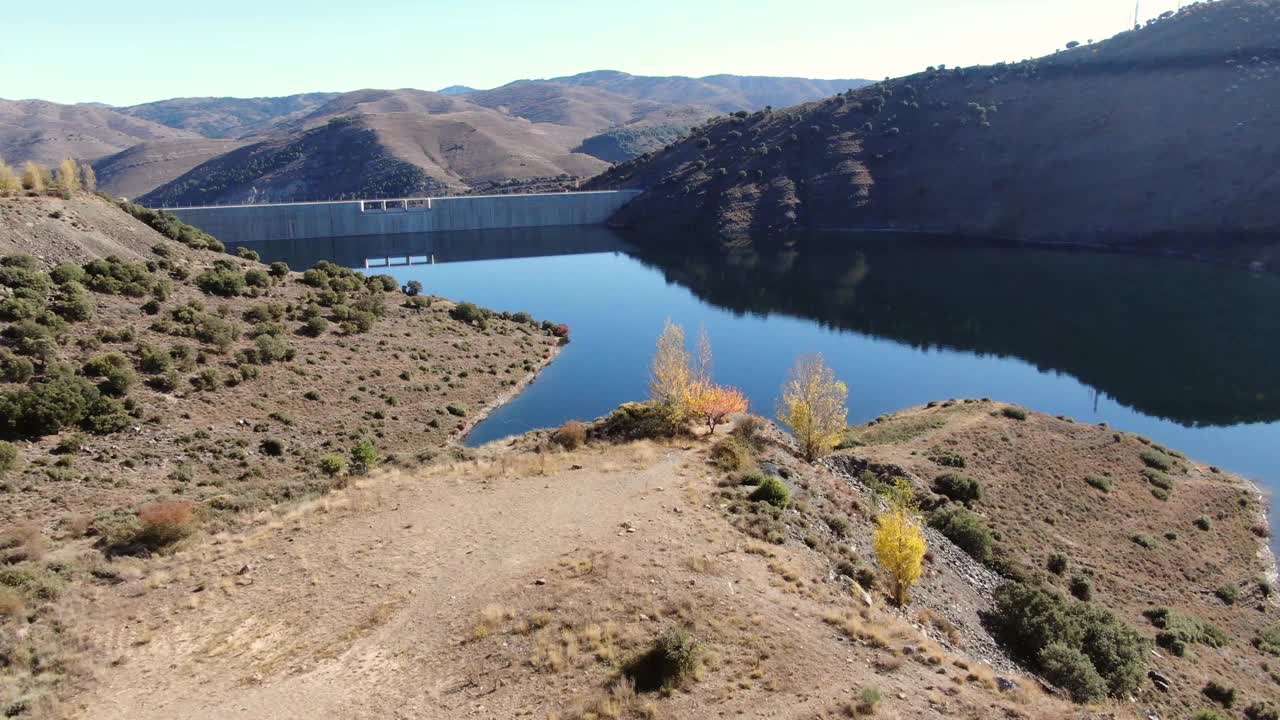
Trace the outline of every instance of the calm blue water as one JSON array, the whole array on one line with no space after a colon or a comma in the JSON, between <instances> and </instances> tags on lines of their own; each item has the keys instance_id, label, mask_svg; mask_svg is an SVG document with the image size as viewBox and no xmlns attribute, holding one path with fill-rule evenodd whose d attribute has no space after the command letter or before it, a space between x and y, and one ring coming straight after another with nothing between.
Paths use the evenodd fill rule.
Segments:
<instances>
[{"instance_id":1,"label":"calm blue water","mask_svg":"<svg viewBox=\"0 0 1280 720\"><path fill-rule=\"evenodd\" d=\"M426 292L569 324L572 342L528 390L478 426L467 441L479 444L534 428L601 416L622 402L645 398L653 343L667 318L684 325L690 337L705 326L715 349L715 378L745 390L755 412L771 416L784 376L798 354L820 352L850 388L850 421L856 424L905 407L953 397L988 397L1148 436L1275 488L1280 480L1280 336L1280 279L1171 259L1026 249L879 235L830 235L801 238L792 245L727 251L634 247L605 229L558 229L462 235L341 239L318 243L253 245L267 261L284 259L297 269L325 257L360 269L392 256L437 262L369 269L423 282Z\"/></svg>"}]
</instances>

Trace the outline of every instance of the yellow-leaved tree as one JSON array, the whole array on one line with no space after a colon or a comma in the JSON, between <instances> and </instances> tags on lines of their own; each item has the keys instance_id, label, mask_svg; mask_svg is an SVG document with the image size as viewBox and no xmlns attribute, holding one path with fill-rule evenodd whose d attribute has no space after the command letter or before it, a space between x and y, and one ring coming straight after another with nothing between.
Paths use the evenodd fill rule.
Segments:
<instances>
[{"instance_id":1,"label":"yellow-leaved tree","mask_svg":"<svg viewBox=\"0 0 1280 720\"><path fill-rule=\"evenodd\" d=\"M905 480L899 480L890 494L891 510L880 515L873 540L873 546L877 560L888 576L891 599L900 608L909 602L909 590L921 577L923 559L927 550L927 544L914 505L913 494L909 485Z\"/></svg>"},{"instance_id":2,"label":"yellow-leaved tree","mask_svg":"<svg viewBox=\"0 0 1280 720\"><path fill-rule=\"evenodd\" d=\"M73 193L79 190L81 186L80 181L80 173L78 165L68 157L60 163L56 175L56 187L58 192L65 197L69 197Z\"/></svg>"},{"instance_id":3,"label":"yellow-leaved tree","mask_svg":"<svg viewBox=\"0 0 1280 720\"><path fill-rule=\"evenodd\" d=\"M651 363L650 398L653 402L683 414L694 380L690 362L690 357L685 347L685 335L682 327L668 319L658 340L656 350Z\"/></svg>"},{"instance_id":4,"label":"yellow-leaved tree","mask_svg":"<svg viewBox=\"0 0 1280 720\"><path fill-rule=\"evenodd\" d=\"M8 196L19 192L22 188L21 182L16 172L0 158L0 196Z\"/></svg>"},{"instance_id":5,"label":"yellow-leaved tree","mask_svg":"<svg viewBox=\"0 0 1280 720\"><path fill-rule=\"evenodd\" d=\"M833 371L826 366L822 356L818 354L798 358L783 389L777 412L778 418L792 429L806 459L812 461L830 452L844 438L847 428L847 385L836 379Z\"/></svg>"},{"instance_id":6,"label":"yellow-leaved tree","mask_svg":"<svg viewBox=\"0 0 1280 720\"><path fill-rule=\"evenodd\" d=\"M32 162L28 162L24 167L22 178L22 186L27 190L39 193L44 192L47 188L47 169L40 166Z\"/></svg>"}]
</instances>

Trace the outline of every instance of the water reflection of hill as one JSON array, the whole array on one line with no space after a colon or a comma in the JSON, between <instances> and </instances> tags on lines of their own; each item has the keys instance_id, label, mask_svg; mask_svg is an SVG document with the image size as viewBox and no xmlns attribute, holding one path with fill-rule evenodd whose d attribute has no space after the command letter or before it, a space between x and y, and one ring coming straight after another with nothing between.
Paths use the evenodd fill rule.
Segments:
<instances>
[{"instance_id":1,"label":"water reflection of hill","mask_svg":"<svg viewBox=\"0 0 1280 720\"><path fill-rule=\"evenodd\" d=\"M327 260L349 267L382 266L391 258L393 264L405 264L405 258L412 258L412 265L423 261L458 262L553 256L615 251L623 249L623 241L606 227L579 227L549 227L439 233L377 235L318 239L268 241L241 244L260 253L264 261L284 260L295 268L306 268L320 260Z\"/></svg>"},{"instance_id":2,"label":"water reflection of hill","mask_svg":"<svg viewBox=\"0 0 1280 720\"><path fill-rule=\"evenodd\" d=\"M1220 425L1280 420L1280 374L1274 365L1280 354L1280 281L1210 265L1148 257L1008 248L938 239L882 235L821 235L801 238L789 246L722 250L695 243L634 249L633 254L706 301L741 313L779 313L812 319L827 326L883 337L923 348L937 347L1020 358L1043 369L1067 373L1141 412L1189 425Z\"/></svg>"}]
</instances>

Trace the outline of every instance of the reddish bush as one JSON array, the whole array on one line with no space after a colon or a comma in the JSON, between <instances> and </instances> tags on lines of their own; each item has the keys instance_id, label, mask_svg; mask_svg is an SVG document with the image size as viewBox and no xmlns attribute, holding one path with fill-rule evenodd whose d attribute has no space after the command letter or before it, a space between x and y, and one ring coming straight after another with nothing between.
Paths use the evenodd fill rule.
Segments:
<instances>
[{"instance_id":1,"label":"reddish bush","mask_svg":"<svg viewBox=\"0 0 1280 720\"><path fill-rule=\"evenodd\" d=\"M188 501L164 501L150 504L140 510L138 516L141 527L134 539L137 543L152 549L157 549L174 543L190 534L194 528L194 504Z\"/></svg>"},{"instance_id":2,"label":"reddish bush","mask_svg":"<svg viewBox=\"0 0 1280 720\"><path fill-rule=\"evenodd\" d=\"M560 339L562 345L568 342L570 331L566 324L554 324L550 329L552 335Z\"/></svg>"},{"instance_id":3,"label":"reddish bush","mask_svg":"<svg viewBox=\"0 0 1280 720\"><path fill-rule=\"evenodd\" d=\"M586 426L581 422L574 420L570 420L561 425L552 435L552 441L568 450L574 450L586 442Z\"/></svg>"}]
</instances>

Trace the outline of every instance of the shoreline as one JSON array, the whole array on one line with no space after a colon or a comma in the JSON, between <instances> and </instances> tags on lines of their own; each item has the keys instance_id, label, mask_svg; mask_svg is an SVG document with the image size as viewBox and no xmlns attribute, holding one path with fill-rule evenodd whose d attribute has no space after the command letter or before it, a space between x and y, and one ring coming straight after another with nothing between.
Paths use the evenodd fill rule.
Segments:
<instances>
[{"instance_id":1,"label":"shoreline","mask_svg":"<svg viewBox=\"0 0 1280 720\"><path fill-rule=\"evenodd\" d=\"M452 432L450 438L444 445L445 449L466 447L466 439L475 428L499 409L516 398L540 376L542 372L556 360L563 349L565 345L556 345L550 352L548 357L542 360L522 379L482 407L464 421L463 427ZM525 435L526 433L518 433L508 437Z\"/></svg>"}]
</instances>

